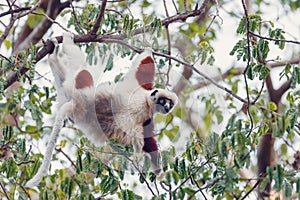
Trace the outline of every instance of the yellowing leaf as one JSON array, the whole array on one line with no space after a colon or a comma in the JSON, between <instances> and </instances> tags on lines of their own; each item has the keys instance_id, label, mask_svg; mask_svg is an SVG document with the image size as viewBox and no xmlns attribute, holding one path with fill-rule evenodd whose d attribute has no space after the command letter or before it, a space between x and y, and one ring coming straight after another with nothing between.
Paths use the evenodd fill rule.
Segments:
<instances>
[{"instance_id":1,"label":"yellowing leaf","mask_svg":"<svg viewBox=\"0 0 300 200\"><path fill-rule=\"evenodd\" d=\"M38 14L29 14L28 17L28 21L27 19L28 26L32 29L33 29L43 20L44 16L40 14L42 14L46 12L42 9L40 8L36 10L36 13L40 13Z\"/></svg>"}]
</instances>

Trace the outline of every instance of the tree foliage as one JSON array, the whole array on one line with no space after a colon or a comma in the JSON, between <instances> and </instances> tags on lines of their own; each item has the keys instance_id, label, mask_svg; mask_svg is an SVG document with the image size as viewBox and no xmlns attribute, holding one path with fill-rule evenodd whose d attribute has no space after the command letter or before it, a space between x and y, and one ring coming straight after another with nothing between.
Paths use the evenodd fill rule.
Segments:
<instances>
[{"instance_id":1,"label":"tree foliage","mask_svg":"<svg viewBox=\"0 0 300 200\"><path fill-rule=\"evenodd\" d=\"M267 10L274 7L264 1L195 1L191 0L137 1L76 1L44 0L8 1L0 3L0 45L1 49L0 60L1 73L0 82L0 115L2 135L0 139L0 197L4 199L111 199L243 199L261 197L300 198L300 103L299 35L290 35L288 31L290 25L280 25L281 14L276 20ZM105 147L96 147L77 130L70 121L66 120L65 128L52 159L52 168L37 188L24 188L25 183L37 172L43 157L42 147L51 131L51 116L55 116L56 92L48 79L49 66L44 62L47 56L54 49L50 38L55 36L61 44L64 31L72 32L75 36L74 40L86 54L88 64L103 72L103 77L107 77L114 71L112 81L119 81L123 74L122 61L131 59L147 47L153 48L157 69L156 86L171 89L180 97L180 103L172 114L165 116L157 115L155 119L158 143L161 149L160 156L163 173L158 176L152 171L150 159L146 156L140 157L135 154L132 146L120 145L112 139L116 154L110 162L105 162L102 156ZM215 51L227 36L220 34L228 17L235 22L231 50L221 58L216 57ZM299 16L300 0L280 0L275 6L284 15ZM231 66L217 66L215 62L224 58L233 60ZM218 75L206 73L218 69ZM178 79L172 72L181 73Z\"/></svg>"}]
</instances>

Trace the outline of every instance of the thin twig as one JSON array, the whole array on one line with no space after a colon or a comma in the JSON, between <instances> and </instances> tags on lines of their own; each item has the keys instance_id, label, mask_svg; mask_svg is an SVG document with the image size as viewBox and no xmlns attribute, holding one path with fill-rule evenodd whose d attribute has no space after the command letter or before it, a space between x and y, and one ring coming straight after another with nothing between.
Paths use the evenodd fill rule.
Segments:
<instances>
[{"instance_id":1,"label":"thin twig","mask_svg":"<svg viewBox=\"0 0 300 200\"><path fill-rule=\"evenodd\" d=\"M218 0L215 0L216 6L216 14L214 14L212 19L206 29L204 33L203 34L203 38L205 38L208 31L217 17L220 19L221 19L221 24L223 24L223 19L220 17L219 12L219 5Z\"/></svg>"},{"instance_id":2,"label":"thin twig","mask_svg":"<svg viewBox=\"0 0 300 200\"><path fill-rule=\"evenodd\" d=\"M158 195L159 197L160 195L157 183L156 178L154 181L155 188Z\"/></svg>"},{"instance_id":3,"label":"thin twig","mask_svg":"<svg viewBox=\"0 0 300 200\"><path fill-rule=\"evenodd\" d=\"M206 8L210 0L204 0L204 1L199 9L194 10L185 12L183 13L179 13L170 17L166 19L162 20L162 25L164 26L168 24L180 21L181 22L185 21L188 18L197 16L201 15L206 12Z\"/></svg>"},{"instance_id":4,"label":"thin twig","mask_svg":"<svg viewBox=\"0 0 300 200\"><path fill-rule=\"evenodd\" d=\"M103 18L104 14L107 1L108 0L103 0L102 2L100 11L99 15L98 15L92 30L91 30L90 34L93 35L97 35L97 31L99 30L102 18Z\"/></svg>"},{"instance_id":5,"label":"thin twig","mask_svg":"<svg viewBox=\"0 0 300 200\"><path fill-rule=\"evenodd\" d=\"M259 38L272 41L279 42L284 42L289 43L300 44L300 42L298 41L293 40L277 39L269 37L265 37L250 31L249 30L249 34L250 34Z\"/></svg>"},{"instance_id":6,"label":"thin twig","mask_svg":"<svg viewBox=\"0 0 300 200\"><path fill-rule=\"evenodd\" d=\"M218 88L225 91L232 96L240 101L244 103L248 103L247 101L239 96L229 89L224 86L218 84L216 81L205 74L203 73L194 66L194 64L191 64L184 61L180 60L176 58L163 53L157 52L153 52L154 55L162 56L164 57L171 58L173 60L178 62L179 63L191 68L199 75L205 78L206 79Z\"/></svg>"},{"instance_id":7,"label":"thin twig","mask_svg":"<svg viewBox=\"0 0 300 200\"><path fill-rule=\"evenodd\" d=\"M0 38L0 48L3 42L7 37L9 33L13 26L13 25L17 18L15 16L13 12L11 12L11 15L9 23L5 28L5 29ZM8 1L9 8L10 6L9 11L13 10L12 9L12 7L9 3Z\"/></svg>"},{"instance_id":8,"label":"thin twig","mask_svg":"<svg viewBox=\"0 0 300 200\"><path fill-rule=\"evenodd\" d=\"M184 0L184 7L185 13L187 10L187 2L188 1Z\"/></svg>"},{"instance_id":9,"label":"thin twig","mask_svg":"<svg viewBox=\"0 0 300 200\"><path fill-rule=\"evenodd\" d=\"M186 179L177 186L174 191L178 190L180 188L193 176L203 167L209 163L215 156L213 156L209 158L204 163L197 167L197 169L186 177Z\"/></svg>"},{"instance_id":10,"label":"thin twig","mask_svg":"<svg viewBox=\"0 0 300 200\"><path fill-rule=\"evenodd\" d=\"M62 29L67 32L71 32L69 30L59 23L46 14L44 13L40 13L33 11L32 10L32 14L39 15L43 16L51 22L51 23L56 24Z\"/></svg>"},{"instance_id":11,"label":"thin twig","mask_svg":"<svg viewBox=\"0 0 300 200\"><path fill-rule=\"evenodd\" d=\"M175 0L172 0L172 2L177 14L179 13L179 11L177 7L175 2L173 1Z\"/></svg>"},{"instance_id":12,"label":"thin twig","mask_svg":"<svg viewBox=\"0 0 300 200\"><path fill-rule=\"evenodd\" d=\"M30 7L22 7L24 8L19 8L12 10L7 11L0 14L0 18L1 17L11 14L18 13L24 11L29 10L32 8Z\"/></svg>"},{"instance_id":13,"label":"thin twig","mask_svg":"<svg viewBox=\"0 0 300 200\"><path fill-rule=\"evenodd\" d=\"M168 45L168 54L171 55L171 42L169 30L168 25L166 25L165 28L166 28L166 32ZM171 59L169 59L169 63L168 70L166 75L167 75L166 85L169 85L169 73L171 69L171 65L172 65ZM169 14L167 9L166 0L163 0L165 10L167 18L169 17Z\"/></svg>"},{"instance_id":14,"label":"thin twig","mask_svg":"<svg viewBox=\"0 0 300 200\"><path fill-rule=\"evenodd\" d=\"M252 188L240 199L242 200L246 199L247 196L252 192L253 192L256 187L260 184L261 180L258 180Z\"/></svg>"},{"instance_id":15,"label":"thin twig","mask_svg":"<svg viewBox=\"0 0 300 200\"><path fill-rule=\"evenodd\" d=\"M263 91L265 82L263 81L262 80L262 85L260 90L258 94L254 100L253 100L252 104L255 104L261 95Z\"/></svg>"},{"instance_id":16,"label":"thin twig","mask_svg":"<svg viewBox=\"0 0 300 200\"><path fill-rule=\"evenodd\" d=\"M0 181L0 185L5 195L8 200L10 199L8 195L4 186L3 186L1 182Z\"/></svg>"},{"instance_id":17,"label":"thin twig","mask_svg":"<svg viewBox=\"0 0 300 200\"><path fill-rule=\"evenodd\" d=\"M35 163L35 160L29 160L27 161L23 161L19 163L16 164L19 166L30 163Z\"/></svg>"},{"instance_id":18,"label":"thin twig","mask_svg":"<svg viewBox=\"0 0 300 200\"><path fill-rule=\"evenodd\" d=\"M11 63L11 60L6 57L0 53L0 57L4 59L10 63Z\"/></svg>"},{"instance_id":19,"label":"thin twig","mask_svg":"<svg viewBox=\"0 0 300 200\"><path fill-rule=\"evenodd\" d=\"M243 74L244 76L245 85L246 89L247 99L247 113L249 117L250 121L250 127L249 131L247 135L248 136L250 135L253 129L254 125L253 119L250 110L250 99L249 88L247 80L247 72L250 66L251 57L250 40L250 20L249 18L247 9L244 0L242 0L242 3L246 20L246 26L247 34L246 32L247 42L247 64Z\"/></svg>"},{"instance_id":20,"label":"thin twig","mask_svg":"<svg viewBox=\"0 0 300 200\"><path fill-rule=\"evenodd\" d=\"M26 16L30 13L31 13L35 10L39 8L41 6L42 0L40 0L36 3L35 4L30 10L29 10L19 15L18 14L18 19L22 18L22 17Z\"/></svg>"},{"instance_id":21,"label":"thin twig","mask_svg":"<svg viewBox=\"0 0 300 200\"><path fill-rule=\"evenodd\" d=\"M112 143L111 142L112 147L115 147L113 148L128 160L130 161L133 166L138 172L139 174L145 182L148 188L152 194L153 196L157 197L157 196L152 189L149 183L143 173L136 164L126 153L127 152L124 152L121 150L116 146Z\"/></svg>"},{"instance_id":22,"label":"thin twig","mask_svg":"<svg viewBox=\"0 0 300 200\"><path fill-rule=\"evenodd\" d=\"M78 20L75 10L75 9L72 3L72 0L69 0L70 5L72 12L73 15L76 23L83 35L84 31L81 25Z\"/></svg>"},{"instance_id":23,"label":"thin twig","mask_svg":"<svg viewBox=\"0 0 300 200\"><path fill-rule=\"evenodd\" d=\"M71 156L69 156L63 151L61 147L57 148L56 146L55 150L58 151L58 152L63 154L70 162L72 166L76 169L77 169L77 167L75 163L74 163L70 157Z\"/></svg>"},{"instance_id":24,"label":"thin twig","mask_svg":"<svg viewBox=\"0 0 300 200\"><path fill-rule=\"evenodd\" d=\"M28 192L24 187L22 184L19 185L23 191L26 195L29 200L31 200L30 194Z\"/></svg>"}]
</instances>

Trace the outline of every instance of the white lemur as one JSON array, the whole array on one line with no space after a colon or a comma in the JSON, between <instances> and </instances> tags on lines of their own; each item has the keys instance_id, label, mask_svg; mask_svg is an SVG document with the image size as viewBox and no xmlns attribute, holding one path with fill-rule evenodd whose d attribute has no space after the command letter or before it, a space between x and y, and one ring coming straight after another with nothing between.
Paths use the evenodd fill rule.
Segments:
<instances>
[{"instance_id":1,"label":"white lemur","mask_svg":"<svg viewBox=\"0 0 300 200\"><path fill-rule=\"evenodd\" d=\"M56 87L59 104L59 109L53 127L51 135L42 164L37 173L32 179L27 182L26 187L32 187L37 186L44 175L46 175L50 164L52 153L64 120L67 117L93 142L97 144L105 142L107 138L117 138L120 143L133 145L137 152L145 152L149 153L153 164L158 168L158 146L154 136L153 114L157 112L164 114L170 113L178 101L177 95L169 91L161 89L153 89L153 83L155 75L155 64L150 50L146 50L141 54L136 57L132 64L132 68L124 77L124 79L116 84L112 83L102 83L96 87L94 81L97 77L82 65L85 65L85 56L78 46L74 44L72 35L68 34L63 35L62 53L66 58L64 62L58 56L58 43L56 39L52 40L55 46L53 53L49 55L49 63L54 76L54 86Z\"/></svg>"}]
</instances>

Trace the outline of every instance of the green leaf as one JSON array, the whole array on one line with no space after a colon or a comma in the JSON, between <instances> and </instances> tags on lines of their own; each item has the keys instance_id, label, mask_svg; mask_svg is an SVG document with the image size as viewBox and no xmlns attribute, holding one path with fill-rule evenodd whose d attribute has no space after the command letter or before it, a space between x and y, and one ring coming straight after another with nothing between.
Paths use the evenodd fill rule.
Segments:
<instances>
[{"instance_id":1,"label":"green leaf","mask_svg":"<svg viewBox=\"0 0 300 200\"><path fill-rule=\"evenodd\" d=\"M223 113L222 112L218 110L217 112L216 110L217 123L220 124L223 120Z\"/></svg>"},{"instance_id":2,"label":"green leaf","mask_svg":"<svg viewBox=\"0 0 300 200\"><path fill-rule=\"evenodd\" d=\"M31 133L35 132L39 129L38 128L37 126L27 125L25 129L27 131L25 132Z\"/></svg>"},{"instance_id":3,"label":"green leaf","mask_svg":"<svg viewBox=\"0 0 300 200\"><path fill-rule=\"evenodd\" d=\"M300 178L298 178L296 182L296 192L298 193L298 197L300 197Z\"/></svg>"},{"instance_id":4,"label":"green leaf","mask_svg":"<svg viewBox=\"0 0 300 200\"><path fill-rule=\"evenodd\" d=\"M277 105L273 102L267 102L267 108L271 110L276 111L277 109Z\"/></svg>"},{"instance_id":5,"label":"green leaf","mask_svg":"<svg viewBox=\"0 0 300 200\"><path fill-rule=\"evenodd\" d=\"M260 192L263 192L268 184L269 182L269 178L267 175L262 181L260 184L259 189Z\"/></svg>"},{"instance_id":6,"label":"green leaf","mask_svg":"<svg viewBox=\"0 0 300 200\"><path fill-rule=\"evenodd\" d=\"M269 183L271 183L273 179L273 174L274 170L273 167L267 167L267 172L269 179Z\"/></svg>"},{"instance_id":7,"label":"green leaf","mask_svg":"<svg viewBox=\"0 0 300 200\"><path fill-rule=\"evenodd\" d=\"M79 150L77 152L77 158L76 163L77 169L76 167L76 172L79 173L83 170L83 166L81 154Z\"/></svg>"},{"instance_id":8,"label":"green leaf","mask_svg":"<svg viewBox=\"0 0 300 200\"><path fill-rule=\"evenodd\" d=\"M110 54L105 68L104 71L104 72L109 71L111 71L113 67L113 56L114 58L113 54Z\"/></svg>"},{"instance_id":9,"label":"green leaf","mask_svg":"<svg viewBox=\"0 0 300 200\"><path fill-rule=\"evenodd\" d=\"M236 31L239 35L240 34L246 33L246 29L247 31L246 26L246 18L243 16L240 21L240 22Z\"/></svg>"},{"instance_id":10,"label":"green leaf","mask_svg":"<svg viewBox=\"0 0 300 200\"><path fill-rule=\"evenodd\" d=\"M297 84L300 84L300 69L297 67L292 68L294 69L292 75L292 79L291 88L294 89L295 89Z\"/></svg>"},{"instance_id":11,"label":"green leaf","mask_svg":"<svg viewBox=\"0 0 300 200\"><path fill-rule=\"evenodd\" d=\"M18 169L18 167L14 159L10 157L7 161L6 160L2 166L4 172L6 172L6 174L7 178L14 177L16 177Z\"/></svg>"},{"instance_id":12,"label":"green leaf","mask_svg":"<svg viewBox=\"0 0 300 200\"><path fill-rule=\"evenodd\" d=\"M175 185L177 185L179 181L179 177L178 173L177 173L174 171L172 171L172 175L174 182Z\"/></svg>"},{"instance_id":13,"label":"green leaf","mask_svg":"<svg viewBox=\"0 0 300 200\"><path fill-rule=\"evenodd\" d=\"M254 78L254 75L253 70L251 66L249 66L247 72L247 77L251 80L255 79Z\"/></svg>"},{"instance_id":14,"label":"green leaf","mask_svg":"<svg viewBox=\"0 0 300 200\"><path fill-rule=\"evenodd\" d=\"M151 161L149 157L150 156L144 156L144 164L142 169L142 173L145 173L146 174L150 168L151 166Z\"/></svg>"},{"instance_id":15,"label":"green leaf","mask_svg":"<svg viewBox=\"0 0 300 200\"><path fill-rule=\"evenodd\" d=\"M286 197L291 197L292 195L293 190L292 192L293 189L292 186L289 181L285 180L284 183L284 193Z\"/></svg>"},{"instance_id":16,"label":"green leaf","mask_svg":"<svg viewBox=\"0 0 300 200\"><path fill-rule=\"evenodd\" d=\"M257 46L259 51L261 55L263 60L265 60L266 59L269 52L270 51L269 46L269 42L265 40L261 39L259 39L258 44Z\"/></svg>"},{"instance_id":17,"label":"green leaf","mask_svg":"<svg viewBox=\"0 0 300 200\"><path fill-rule=\"evenodd\" d=\"M39 15L37 14L29 14L28 17L28 21L27 19L28 26L32 29L33 29L43 20L44 16L40 14L44 14L46 12L43 9L39 8L35 10L36 13L40 13Z\"/></svg>"},{"instance_id":18,"label":"green leaf","mask_svg":"<svg viewBox=\"0 0 300 200\"><path fill-rule=\"evenodd\" d=\"M11 41L10 41L6 39L5 38L4 42L6 49L9 50L10 49L12 45Z\"/></svg>"},{"instance_id":19,"label":"green leaf","mask_svg":"<svg viewBox=\"0 0 300 200\"><path fill-rule=\"evenodd\" d=\"M281 190L284 178L284 170L281 166L281 165L278 164L275 172L275 176L274 178L275 182L274 189L277 189L275 190L279 191Z\"/></svg>"},{"instance_id":20,"label":"green leaf","mask_svg":"<svg viewBox=\"0 0 300 200\"><path fill-rule=\"evenodd\" d=\"M170 141L174 142L178 140L179 139L178 135L179 136L178 132L179 130L179 126L173 126L175 127L171 127L173 128L169 130L165 130L164 133L170 140Z\"/></svg>"}]
</instances>

